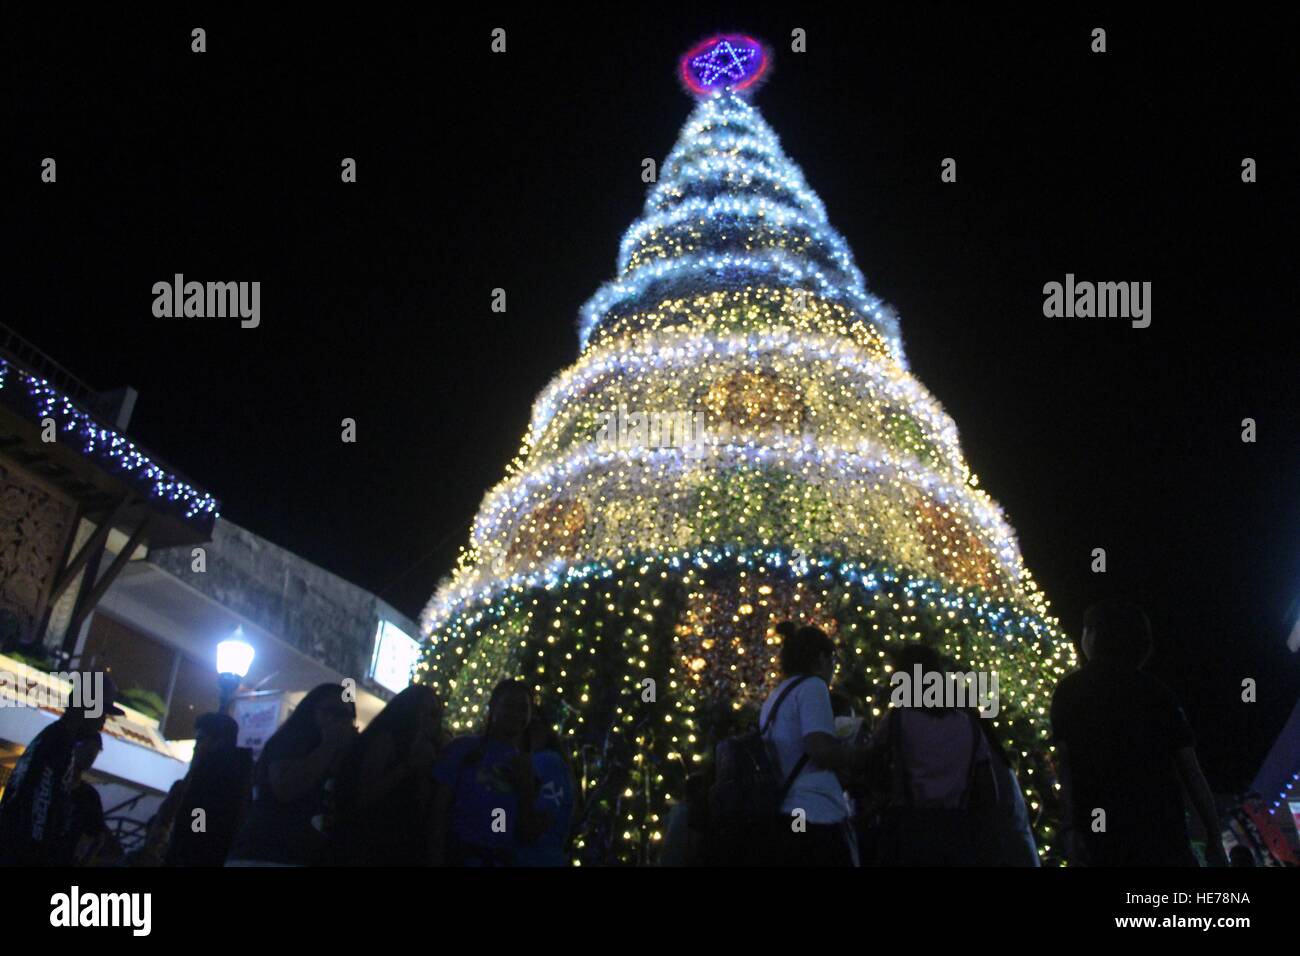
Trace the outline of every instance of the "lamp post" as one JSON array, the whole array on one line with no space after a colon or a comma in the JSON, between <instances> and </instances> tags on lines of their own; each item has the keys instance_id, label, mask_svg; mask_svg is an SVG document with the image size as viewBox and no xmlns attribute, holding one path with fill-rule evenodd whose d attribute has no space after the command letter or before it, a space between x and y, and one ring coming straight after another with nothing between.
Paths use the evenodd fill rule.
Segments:
<instances>
[{"instance_id":1,"label":"lamp post","mask_svg":"<svg viewBox=\"0 0 1300 956\"><path fill-rule=\"evenodd\" d=\"M236 629L232 637L219 643L217 647L217 659L218 681L220 693L220 713L226 713L233 698L250 668L255 655L254 648L242 639L242 627Z\"/></svg>"}]
</instances>

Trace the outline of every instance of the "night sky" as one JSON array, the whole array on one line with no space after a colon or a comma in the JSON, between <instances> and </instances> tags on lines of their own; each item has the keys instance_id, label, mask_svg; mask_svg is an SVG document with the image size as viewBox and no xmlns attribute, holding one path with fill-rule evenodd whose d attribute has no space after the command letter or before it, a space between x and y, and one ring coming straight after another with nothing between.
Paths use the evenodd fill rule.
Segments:
<instances>
[{"instance_id":1,"label":"night sky","mask_svg":"<svg viewBox=\"0 0 1300 956\"><path fill-rule=\"evenodd\" d=\"M221 499L224 516L417 614L462 545L479 502L519 446L535 395L577 355L576 310L613 271L618 241L643 206L642 159L666 157L692 105L675 80L676 56L717 30L752 32L775 47L774 71L755 101L849 243L872 289L898 308L911 369L955 417L968 461L1018 532L1025 559L1072 635L1091 600L1128 595L1149 607L1158 645L1151 669L1183 699L1216 789L1245 786L1300 691L1296 660L1284 648L1288 608L1300 595L1300 402L1297 398L1295 220L1300 174L1291 140L1297 94L1291 24L1095 14L1027 21L927 5L911 13L757 15L746 5L695 14L498 13L481 17L314 14L285 22L194 13L7 23L10 80L4 106L5 322L97 389L131 384L141 392L131 436ZM155 319L151 286L179 272L199 281L262 281L262 327L244 331L234 319ZM1134 330L1125 319L1045 319L1042 286L1070 272L1087 281L1152 281L1152 326ZM1092 27L1108 29L1108 53L1088 52ZM57 158L58 184L38 181L43 156ZM342 157L357 158L359 183L340 183ZM1259 703L1240 703L1242 678L1259 680ZM192 27L208 29L208 53L189 52ZM507 29L508 54L491 55L489 32ZM957 158L958 183L940 183L940 160ZM1258 160L1259 183L1240 182L1244 156ZM494 287L508 290L508 314L489 311ZM344 416L358 420L358 443L339 441ZM1107 549L1108 573L1090 572L1092 548ZM793 28L807 30L808 53L788 51ZM1257 419L1258 443L1240 441L1244 417Z\"/></svg>"}]
</instances>

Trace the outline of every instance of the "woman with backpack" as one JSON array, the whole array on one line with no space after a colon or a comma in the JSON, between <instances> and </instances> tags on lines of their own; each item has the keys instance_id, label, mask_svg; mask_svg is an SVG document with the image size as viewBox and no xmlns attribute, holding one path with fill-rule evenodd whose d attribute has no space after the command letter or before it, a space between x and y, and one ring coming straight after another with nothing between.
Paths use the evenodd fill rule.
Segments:
<instances>
[{"instance_id":1,"label":"woman with backpack","mask_svg":"<svg viewBox=\"0 0 1300 956\"><path fill-rule=\"evenodd\" d=\"M977 861L980 866L1010 867L1037 867L1041 865L1026 803L1013 766L997 738L991 720L978 721L990 748L991 766L997 785L997 802L977 813Z\"/></svg>"},{"instance_id":2,"label":"woman with backpack","mask_svg":"<svg viewBox=\"0 0 1300 956\"><path fill-rule=\"evenodd\" d=\"M849 807L838 772L848 773L861 758L860 752L842 743L837 736L829 686L835 667L834 644L820 628L783 622L776 630L784 637L779 658L783 679L764 702L759 717L760 734L775 756L772 769L779 784L779 812L771 824L768 837L758 842L751 862L761 865L792 866L854 866L848 825Z\"/></svg>"},{"instance_id":3,"label":"woman with backpack","mask_svg":"<svg viewBox=\"0 0 1300 956\"><path fill-rule=\"evenodd\" d=\"M941 694L941 705L892 707L878 724L871 742L873 784L884 807L880 817L879 862L887 866L971 866L980 864L980 828L986 812L997 804L997 787L989 745L978 718L970 711L948 704ZM897 677L911 680L919 667L923 680L936 673L946 684L950 669L941 655L926 645L913 642L894 654Z\"/></svg>"}]
</instances>

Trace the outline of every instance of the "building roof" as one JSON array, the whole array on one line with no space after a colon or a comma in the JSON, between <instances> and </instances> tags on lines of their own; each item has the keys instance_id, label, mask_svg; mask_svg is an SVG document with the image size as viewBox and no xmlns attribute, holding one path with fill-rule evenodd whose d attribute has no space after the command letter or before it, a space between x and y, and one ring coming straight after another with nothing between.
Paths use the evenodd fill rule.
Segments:
<instances>
[{"instance_id":1,"label":"building roof","mask_svg":"<svg viewBox=\"0 0 1300 956\"><path fill-rule=\"evenodd\" d=\"M217 499L127 436L123 430L109 423L104 396L94 392L0 326L0 454L77 503L83 515L92 519L115 515L114 524L135 527L149 519L143 543L155 548L207 541L220 508Z\"/></svg>"}]
</instances>

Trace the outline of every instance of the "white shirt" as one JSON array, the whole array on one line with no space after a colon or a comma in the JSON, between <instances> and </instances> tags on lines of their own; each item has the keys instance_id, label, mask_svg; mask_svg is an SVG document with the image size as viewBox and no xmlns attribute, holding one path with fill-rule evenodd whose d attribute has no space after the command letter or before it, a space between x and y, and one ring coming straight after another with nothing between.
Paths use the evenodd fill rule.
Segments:
<instances>
[{"instance_id":1,"label":"white shirt","mask_svg":"<svg viewBox=\"0 0 1300 956\"><path fill-rule=\"evenodd\" d=\"M784 700L771 727L766 730L765 737L775 748L778 760L777 770L783 783L805 752L804 737L819 732L835 737L835 727L828 686L820 677L812 676L803 680ZM822 824L841 823L849 814L842 785L833 771L818 767L809 760L793 782L782 805L782 813L787 816L797 809L805 811L807 823ZM772 706L787 686L798 677L783 680L761 707L759 727L764 727Z\"/></svg>"}]
</instances>

